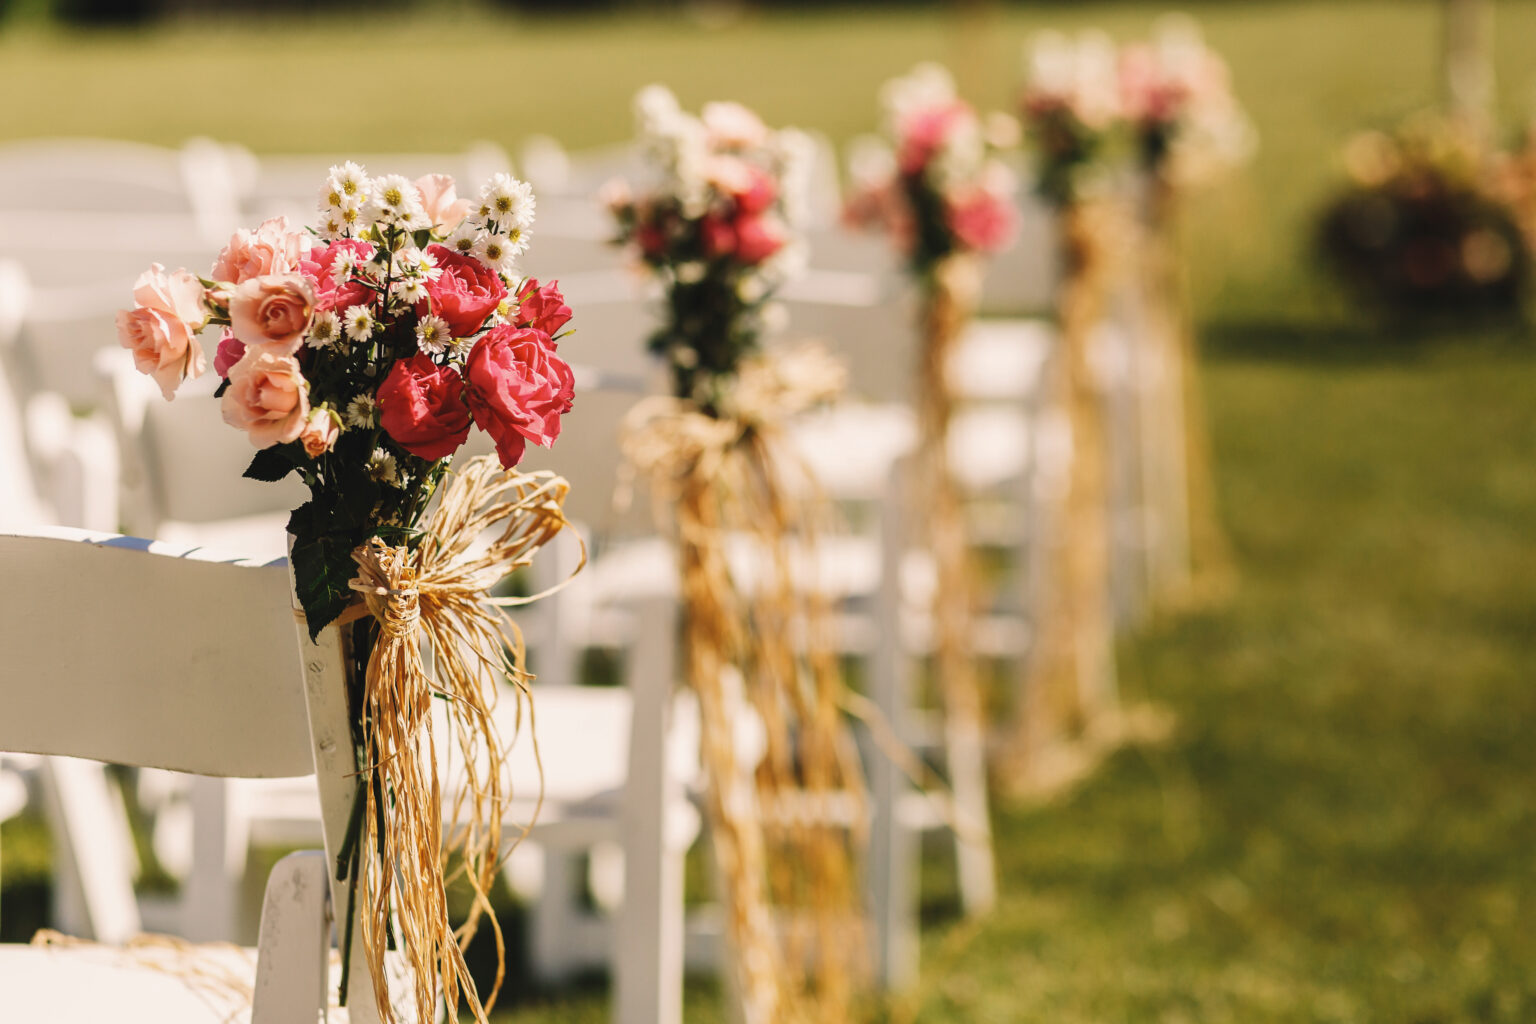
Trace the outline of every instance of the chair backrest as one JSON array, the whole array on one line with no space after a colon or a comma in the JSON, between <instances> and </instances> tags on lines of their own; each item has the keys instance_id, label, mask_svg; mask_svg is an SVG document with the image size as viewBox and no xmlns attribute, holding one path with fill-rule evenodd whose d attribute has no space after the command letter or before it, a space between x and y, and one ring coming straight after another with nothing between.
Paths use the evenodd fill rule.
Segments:
<instances>
[{"instance_id":1,"label":"chair backrest","mask_svg":"<svg viewBox=\"0 0 1536 1024\"><path fill-rule=\"evenodd\" d=\"M33 533L0 534L0 563L6 567L6 587L0 598L0 636L10 664L0 678L0 750L74 756L219 776L272 777L305 775L314 772L287 568L281 563L263 566L203 551L177 551L151 541L63 528L45 528Z\"/></svg>"}]
</instances>

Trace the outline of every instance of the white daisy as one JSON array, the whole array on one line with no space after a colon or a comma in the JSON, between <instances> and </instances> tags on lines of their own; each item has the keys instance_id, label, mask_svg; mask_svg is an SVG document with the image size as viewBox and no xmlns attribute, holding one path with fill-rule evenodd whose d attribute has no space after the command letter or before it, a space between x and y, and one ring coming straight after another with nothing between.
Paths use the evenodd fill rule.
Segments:
<instances>
[{"instance_id":1,"label":"white daisy","mask_svg":"<svg viewBox=\"0 0 1536 1024\"><path fill-rule=\"evenodd\" d=\"M335 312L327 310L316 313L309 330L305 337L305 344L311 348L320 349L330 347L342 334L341 323Z\"/></svg>"},{"instance_id":2,"label":"white daisy","mask_svg":"<svg viewBox=\"0 0 1536 1024\"><path fill-rule=\"evenodd\" d=\"M350 250L340 250L332 262L331 275L333 283L338 286L343 286L353 277L357 267L357 258L355 253Z\"/></svg>"},{"instance_id":3,"label":"white daisy","mask_svg":"<svg viewBox=\"0 0 1536 1024\"><path fill-rule=\"evenodd\" d=\"M482 187L479 212L482 218L493 221L504 228L511 226L526 230L532 225L535 211L535 199L532 186L503 173L497 173Z\"/></svg>"},{"instance_id":4,"label":"white daisy","mask_svg":"<svg viewBox=\"0 0 1536 1024\"><path fill-rule=\"evenodd\" d=\"M348 233L348 227L338 212L333 210L327 212L317 229L320 236L328 241L346 237Z\"/></svg>"},{"instance_id":5,"label":"white daisy","mask_svg":"<svg viewBox=\"0 0 1536 1024\"><path fill-rule=\"evenodd\" d=\"M425 220L419 192L414 184L403 175L384 175L376 180L369 205L379 220L389 223L402 223L417 219Z\"/></svg>"},{"instance_id":6,"label":"white daisy","mask_svg":"<svg viewBox=\"0 0 1536 1024\"><path fill-rule=\"evenodd\" d=\"M467 359L477 340L473 337L452 338L449 348L450 357L455 360L462 361Z\"/></svg>"},{"instance_id":7,"label":"white daisy","mask_svg":"<svg viewBox=\"0 0 1536 1024\"><path fill-rule=\"evenodd\" d=\"M522 250L517 248L515 240L508 235L493 233L487 233L480 238L472 251L475 256L488 266L497 270L507 270L511 268L516 257Z\"/></svg>"},{"instance_id":8,"label":"white daisy","mask_svg":"<svg viewBox=\"0 0 1536 1024\"><path fill-rule=\"evenodd\" d=\"M376 404L372 396L364 394L355 397L347 404L343 417L343 422L346 427L364 429L371 428L374 424Z\"/></svg>"},{"instance_id":9,"label":"white daisy","mask_svg":"<svg viewBox=\"0 0 1536 1024\"><path fill-rule=\"evenodd\" d=\"M394 297L405 304L413 305L428 297L425 280L418 277L406 277L398 280L392 284L391 290Z\"/></svg>"},{"instance_id":10,"label":"white daisy","mask_svg":"<svg viewBox=\"0 0 1536 1024\"><path fill-rule=\"evenodd\" d=\"M428 281L435 281L441 276L442 270L437 265L436 257L413 246L402 250L396 257L397 269L401 274L410 277L418 277Z\"/></svg>"},{"instance_id":11,"label":"white daisy","mask_svg":"<svg viewBox=\"0 0 1536 1024\"><path fill-rule=\"evenodd\" d=\"M373 478L394 487L399 488L403 485L396 460L392 454L381 448L376 448L369 458L366 467L368 474Z\"/></svg>"},{"instance_id":12,"label":"white daisy","mask_svg":"<svg viewBox=\"0 0 1536 1024\"><path fill-rule=\"evenodd\" d=\"M344 326L346 337L358 342L366 342L372 336L375 326L370 309L363 305L354 305L345 310L344 317Z\"/></svg>"},{"instance_id":13,"label":"white daisy","mask_svg":"<svg viewBox=\"0 0 1536 1024\"><path fill-rule=\"evenodd\" d=\"M451 328L443 318L430 315L419 320L416 330L417 345L420 350L431 355L439 355L446 351L452 340Z\"/></svg>"},{"instance_id":14,"label":"white daisy","mask_svg":"<svg viewBox=\"0 0 1536 1024\"><path fill-rule=\"evenodd\" d=\"M459 225L447 238L444 243L448 248L462 255L472 255L480 235L480 229L466 220Z\"/></svg>"},{"instance_id":15,"label":"white daisy","mask_svg":"<svg viewBox=\"0 0 1536 1024\"><path fill-rule=\"evenodd\" d=\"M702 280L705 275L706 267L702 261L688 261L676 265L675 275L678 282L682 284L695 284Z\"/></svg>"},{"instance_id":16,"label":"white daisy","mask_svg":"<svg viewBox=\"0 0 1536 1024\"><path fill-rule=\"evenodd\" d=\"M363 168L355 162L348 161L338 165L332 166L328 172L327 187L335 190L343 196L352 198L360 203L366 201L371 191L371 182Z\"/></svg>"}]
</instances>

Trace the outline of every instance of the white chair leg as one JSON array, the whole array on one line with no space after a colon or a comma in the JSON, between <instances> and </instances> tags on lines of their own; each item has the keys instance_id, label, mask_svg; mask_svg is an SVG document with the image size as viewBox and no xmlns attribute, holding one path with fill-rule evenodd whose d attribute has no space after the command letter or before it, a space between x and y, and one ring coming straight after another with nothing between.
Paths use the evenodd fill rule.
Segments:
<instances>
[{"instance_id":1,"label":"white chair leg","mask_svg":"<svg viewBox=\"0 0 1536 1024\"><path fill-rule=\"evenodd\" d=\"M577 961L575 915L580 912L576 905L574 858L570 849L547 846L542 849L543 861L543 879L542 890L530 911L530 921L532 969L539 979L558 983L568 977Z\"/></svg>"},{"instance_id":2,"label":"white chair leg","mask_svg":"<svg viewBox=\"0 0 1536 1024\"><path fill-rule=\"evenodd\" d=\"M192 814L192 863L183 888L181 929L185 937L194 941L237 941L237 874L232 863L231 820L228 783L223 779L199 776L192 779L189 798Z\"/></svg>"},{"instance_id":3,"label":"white chair leg","mask_svg":"<svg viewBox=\"0 0 1536 1024\"><path fill-rule=\"evenodd\" d=\"M916 921L918 836L902 819L898 806L913 784L894 761L870 743L868 761L872 815L866 884L874 948L873 961L876 984L887 990L900 989L915 980L920 963ZM875 615L880 637L900 636L901 583L900 575L904 538L900 495L895 487L882 503L881 542L881 573ZM911 699L911 663L898 644L877 643L869 662L870 698L898 737L905 738L906 710ZM899 463L892 479L898 484L903 475Z\"/></svg>"},{"instance_id":4,"label":"white chair leg","mask_svg":"<svg viewBox=\"0 0 1536 1024\"><path fill-rule=\"evenodd\" d=\"M619 1024L681 1024L684 949L683 854L668 841L667 809L681 796L680 783L668 773L666 746L676 654L676 605L669 601L647 602L639 608L639 638L631 650L628 672L634 707L622 826L625 839L625 899L616 926L614 1020Z\"/></svg>"},{"instance_id":5,"label":"white chair leg","mask_svg":"<svg viewBox=\"0 0 1536 1024\"><path fill-rule=\"evenodd\" d=\"M41 771L48 817L59 852L61 904L55 910L61 929L109 944L122 942L142 931L131 881L135 859L125 809L108 782L103 764L74 758L54 757L45 760Z\"/></svg>"},{"instance_id":6,"label":"white chair leg","mask_svg":"<svg viewBox=\"0 0 1536 1024\"><path fill-rule=\"evenodd\" d=\"M327 863L323 851L304 851L287 855L273 868L266 885L259 935L257 969L253 992L251 1024L284 1024L298 1021L313 1022L326 1007L329 948Z\"/></svg>"}]
</instances>

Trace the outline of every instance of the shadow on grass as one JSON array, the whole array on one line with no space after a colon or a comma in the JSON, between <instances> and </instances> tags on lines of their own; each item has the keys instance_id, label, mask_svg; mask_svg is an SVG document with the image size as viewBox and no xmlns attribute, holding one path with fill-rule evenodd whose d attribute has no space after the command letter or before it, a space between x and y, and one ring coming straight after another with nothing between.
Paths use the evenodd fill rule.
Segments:
<instances>
[{"instance_id":1,"label":"shadow on grass","mask_svg":"<svg viewBox=\"0 0 1536 1024\"><path fill-rule=\"evenodd\" d=\"M1304 321L1217 321L1201 325L1199 335L1202 357L1213 362L1258 362L1304 366L1372 366L1413 363L1460 350L1534 348L1536 333L1528 323L1506 319L1482 319L1460 324L1438 320L1396 324L1350 323L1308 323Z\"/></svg>"}]
</instances>

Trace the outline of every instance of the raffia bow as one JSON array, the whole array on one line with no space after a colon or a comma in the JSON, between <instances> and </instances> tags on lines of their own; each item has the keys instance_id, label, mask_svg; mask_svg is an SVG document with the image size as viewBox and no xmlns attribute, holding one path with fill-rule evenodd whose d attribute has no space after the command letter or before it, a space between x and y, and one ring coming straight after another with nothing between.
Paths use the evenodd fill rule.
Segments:
<instances>
[{"instance_id":1,"label":"raffia bow","mask_svg":"<svg viewBox=\"0 0 1536 1024\"><path fill-rule=\"evenodd\" d=\"M526 709L533 728L521 632L500 606L534 599L488 599L489 587L523 565L568 524L561 509L569 485L555 474L506 472L492 458L478 458L454 473L414 549L373 539L353 553L359 575L350 583L379 625L362 689L362 731L358 831L345 852L362 903L360 936L378 1005L388 1021L393 1019L384 962L392 918L400 930L400 948L411 969L418 1020L432 1020L439 986L453 1020L461 997L476 1021L484 1024L504 978L504 942L488 898L498 870L504 821L512 796L504 744L493 715L501 680L510 678L518 703L518 732ZM496 983L482 1004L463 955L484 917L489 919L497 949ZM439 697L463 778L445 805L431 708ZM474 892L467 920L456 930L449 922L446 887L461 875ZM483 548L482 533L498 530ZM449 855L460 861L449 875Z\"/></svg>"},{"instance_id":2,"label":"raffia bow","mask_svg":"<svg viewBox=\"0 0 1536 1024\"><path fill-rule=\"evenodd\" d=\"M783 432L791 416L839 395L847 377L843 366L819 346L807 346L745 362L717 417L680 400L660 398L640 403L626 422L622 446L630 466L651 479L661 517L671 510L678 533L688 681L700 702L702 755L708 786L706 802L717 864L725 882L729 940L741 1017L748 1024L788 1021L847 1020L851 978L862 962L856 864L864 826L864 784L856 750L841 711L846 703L824 595L798 585L790 547L795 542L812 552L823 523L811 476L789 448ZM765 726L767 751L757 772L739 762L725 679L739 668L748 697ZM726 542L729 535L745 536L755 560L757 583L748 589L733 575ZM852 801L851 819L837 822L804 813L806 806L829 806L840 798ZM776 928L775 911L797 912L809 927Z\"/></svg>"}]
</instances>

